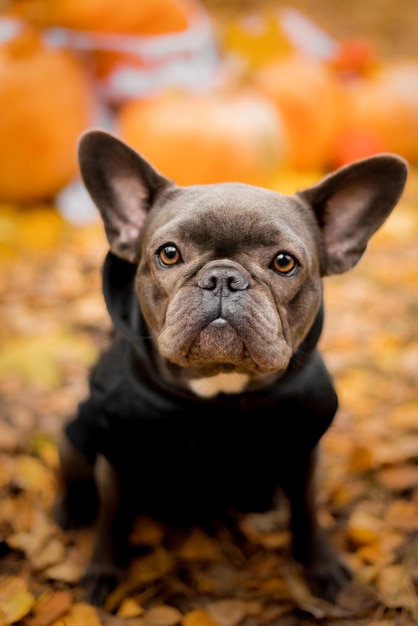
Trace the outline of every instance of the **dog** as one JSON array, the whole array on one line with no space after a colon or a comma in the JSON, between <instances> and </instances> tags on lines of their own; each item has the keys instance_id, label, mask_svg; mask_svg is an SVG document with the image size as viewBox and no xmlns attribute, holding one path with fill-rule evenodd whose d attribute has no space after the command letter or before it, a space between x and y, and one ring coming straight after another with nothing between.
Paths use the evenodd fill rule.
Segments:
<instances>
[{"instance_id":1,"label":"dog","mask_svg":"<svg viewBox=\"0 0 418 626\"><path fill-rule=\"evenodd\" d=\"M349 270L359 261L371 236L381 226L401 197L407 175L407 164L397 155L383 154L352 163L323 178L319 183L291 196L241 183L228 183L180 187L159 173L131 147L104 131L91 130L80 139L79 160L83 182L102 216L110 249L103 268L104 297L116 331L112 343L91 372L90 394L64 429L60 449L62 491L56 510L57 521L68 529L98 520L94 550L84 581L87 599L99 606L121 580L129 555L128 537L134 515L139 512L196 522L228 508L238 511L268 510L278 485L289 499L293 555L303 566L312 592L332 602L350 578L350 571L334 551L318 523L315 508L315 471L319 441L333 420L339 400L317 347L323 323L322 278Z\"/></svg>"}]
</instances>

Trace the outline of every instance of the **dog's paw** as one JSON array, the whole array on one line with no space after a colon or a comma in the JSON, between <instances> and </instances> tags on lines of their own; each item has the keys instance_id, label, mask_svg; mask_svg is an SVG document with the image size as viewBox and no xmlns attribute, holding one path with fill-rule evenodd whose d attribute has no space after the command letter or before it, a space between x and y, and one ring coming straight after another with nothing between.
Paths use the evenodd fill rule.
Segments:
<instances>
[{"instance_id":1,"label":"dog's paw","mask_svg":"<svg viewBox=\"0 0 418 626\"><path fill-rule=\"evenodd\" d=\"M82 581L85 593L86 600L91 604L98 607L103 606L110 593L119 585L123 578L123 570L113 565L96 564L92 563L89 567Z\"/></svg>"},{"instance_id":2,"label":"dog's paw","mask_svg":"<svg viewBox=\"0 0 418 626\"><path fill-rule=\"evenodd\" d=\"M347 566L338 558L338 556L329 549L326 555L323 555L314 562L306 567L306 578L312 593L317 596L330 602L335 603L338 594L350 581L352 577L351 572Z\"/></svg>"},{"instance_id":3,"label":"dog's paw","mask_svg":"<svg viewBox=\"0 0 418 626\"><path fill-rule=\"evenodd\" d=\"M92 524L97 514L99 502L96 487L93 481L80 484L65 493L61 494L56 501L53 514L55 520L63 530L75 530Z\"/></svg>"}]
</instances>

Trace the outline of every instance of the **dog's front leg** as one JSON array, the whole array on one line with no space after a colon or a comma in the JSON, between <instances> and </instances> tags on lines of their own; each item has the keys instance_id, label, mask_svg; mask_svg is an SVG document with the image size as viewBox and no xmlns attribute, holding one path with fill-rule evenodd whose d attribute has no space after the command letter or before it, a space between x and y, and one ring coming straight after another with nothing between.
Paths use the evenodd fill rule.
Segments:
<instances>
[{"instance_id":1,"label":"dog's front leg","mask_svg":"<svg viewBox=\"0 0 418 626\"><path fill-rule=\"evenodd\" d=\"M315 490L315 479L318 449L316 448L304 458L296 456L286 468L282 486L289 500L291 516L291 527L293 539L293 550L294 556L305 568L309 585L313 593L329 601L334 602L338 593L347 583L351 577L349 569L343 564L330 544L325 532L319 525L317 520Z\"/></svg>"},{"instance_id":2,"label":"dog's front leg","mask_svg":"<svg viewBox=\"0 0 418 626\"><path fill-rule=\"evenodd\" d=\"M128 539L132 522L132 514L127 495L121 488L119 477L113 468L104 457L100 455L97 465L96 478L98 487L100 506L95 540L92 557L83 581L87 600L92 604L98 606L102 605L111 591L121 582L128 559Z\"/></svg>"}]
</instances>

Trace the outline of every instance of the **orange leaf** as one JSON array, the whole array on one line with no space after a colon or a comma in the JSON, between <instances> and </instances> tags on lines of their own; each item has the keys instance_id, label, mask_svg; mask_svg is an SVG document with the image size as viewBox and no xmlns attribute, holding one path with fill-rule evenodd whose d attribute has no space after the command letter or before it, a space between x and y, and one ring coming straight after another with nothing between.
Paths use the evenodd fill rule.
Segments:
<instances>
[{"instance_id":1,"label":"orange leaf","mask_svg":"<svg viewBox=\"0 0 418 626\"><path fill-rule=\"evenodd\" d=\"M117 612L118 616L126 618L138 617L144 613L144 609L132 598L124 598Z\"/></svg>"},{"instance_id":2,"label":"orange leaf","mask_svg":"<svg viewBox=\"0 0 418 626\"><path fill-rule=\"evenodd\" d=\"M385 522L390 527L408 532L414 531L418 531L418 503L413 501L399 500L395 500L390 503L386 511Z\"/></svg>"},{"instance_id":3,"label":"orange leaf","mask_svg":"<svg viewBox=\"0 0 418 626\"><path fill-rule=\"evenodd\" d=\"M378 477L382 485L388 489L396 491L403 491L418 486L418 466L407 464L399 466L380 470Z\"/></svg>"},{"instance_id":4,"label":"orange leaf","mask_svg":"<svg viewBox=\"0 0 418 626\"><path fill-rule=\"evenodd\" d=\"M34 612L34 616L27 620L27 626L48 626L58 619L63 615L69 611L72 603L72 596L70 592L66 591L57 591L41 601L35 606Z\"/></svg>"},{"instance_id":5,"label":"orange leaf","mask_svg":"<svg viewBox=\"0 0 418 626\"><path fill-rule=\"evenodd\" d=\"M199 529L195 529L190 534L180 548L178 555L182 559L194 561L194 560L213 561L218 561L221 557L219 544L214 540L209 537Z\"/></svg>"},{"instance_id":6,"label":"orange leaf","mask_svg":"<svg viewBox=\"0 0 418 626\"><path fill-rule=\"evenodd\" d=\"M182 626L220 626L206 611L202 610L195 610L190 612L184 616L182 622Z\"/></svg>"},{"instance_id":7,"label":"orange leaf","mask_svg":"<svg viewBox=\"0 0 418 626\"><path fill-rule=\"evenodd\" d=\"M85 603L76 603L71 608L63 617L54 622L52 626L101 626L102 624L97 612L95 608Z\"/></svg>"}]
</instances>

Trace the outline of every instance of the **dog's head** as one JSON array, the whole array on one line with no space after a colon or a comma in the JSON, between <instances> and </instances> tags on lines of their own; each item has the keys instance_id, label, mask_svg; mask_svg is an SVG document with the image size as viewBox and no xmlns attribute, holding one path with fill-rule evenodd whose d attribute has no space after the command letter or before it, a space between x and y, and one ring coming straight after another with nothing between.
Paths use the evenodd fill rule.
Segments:
<instances>
[{"instance_id":1,"label":"dog's head","mask_svg":"<svg viewBox=\"0 0 418 626\"><path fill-rule=\"evenodd\" d=\"M382 224L400 197L406 180L406 163L395 155L380 155L349 165L326 177L316 185L292 196L238 183L179 187L164 177L131 148L107 133L93 130L82 137L79 150L80 166L85 185L102 215L111 251L117 256L137 266L136 291L145 320L161 355L171 363L207 375L233 371L253 375L285 371L290 360L312 325L321 303L321 280L323 276L346 271L355 265L363 253L371 236Z\"/></svg>"}]
</instances>

